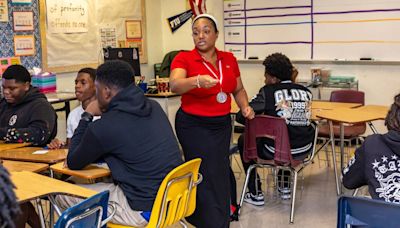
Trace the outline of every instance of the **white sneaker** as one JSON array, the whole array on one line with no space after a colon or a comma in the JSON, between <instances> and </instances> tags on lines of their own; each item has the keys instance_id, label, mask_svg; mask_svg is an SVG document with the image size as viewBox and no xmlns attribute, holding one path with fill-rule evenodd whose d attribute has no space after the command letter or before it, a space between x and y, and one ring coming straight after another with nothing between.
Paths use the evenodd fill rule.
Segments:
<instances>
[{"instance_id":1,"label":"white sneaker","mask_svg":"<svg viewBox=\"0 0 400 228\"><path fill-rule=\"evenodd\" d=\"M290 199L291 197L291 189L289 187L286 187L282 188L278 188L278 190L280 194L281 199L286 200Z\"/></svg>"},{"instance_id":2,"label":"white sneaker","mask_svg":"<svg viewBox=\"0 0 400 228\"><path fill-rule=\"evenodd\" d=\"M264 199L264 194L261 192L256 195L251 194L253 193L248 192L245 194L244 201L244 202L257 206L263 206L265 204Z\"/></svg>"}]
</instances>

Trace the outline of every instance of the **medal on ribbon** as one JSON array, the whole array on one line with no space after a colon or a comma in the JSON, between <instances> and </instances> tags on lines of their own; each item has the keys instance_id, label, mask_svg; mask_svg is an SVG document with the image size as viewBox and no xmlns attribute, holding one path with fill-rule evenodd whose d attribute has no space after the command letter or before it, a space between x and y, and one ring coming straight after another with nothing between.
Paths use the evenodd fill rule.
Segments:
<instances>
[{"instance_id":1,"label":"medal on ribbon","mask_svg":"<svg viewBox=\"0 0 400 228\"><path fill-rule=\"evenodd\" d=\"M212 76L218 80L219 80L220 88L220 92L216 95L216 99L218 103L225 103L227 101L228 97L226 93L222 91L222 86L223 78L222 67L221 60L219 60L219 69L220 75L219 79L218 77L214 71L203 61L203 63L210 72L211 72Z\"/></svg>"}]
</instances>

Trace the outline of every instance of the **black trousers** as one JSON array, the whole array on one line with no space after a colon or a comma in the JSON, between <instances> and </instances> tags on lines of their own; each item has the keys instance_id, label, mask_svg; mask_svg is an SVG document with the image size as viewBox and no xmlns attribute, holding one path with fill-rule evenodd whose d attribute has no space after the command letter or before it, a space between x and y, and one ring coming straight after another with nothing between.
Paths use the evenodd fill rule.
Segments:
<instances>
[{"instance_id":1,"label":"black trousers","mask_svg":"<svg viewBox=\"0 0 400 228\"><path fill-rule=\"evenodd\" d=\"M230 203L230 183L229 150L231 134L232 129L230 115L215 117L202 117L188 114L181 110L177 111L175 124L177 136L182 147L186 161L196 158L201 158L202 162L200 168L200 172L203 176L203 181L197 188L197 202L194 214L185 219L193 225L200 228L222 228L229 227Z\"/></svg>"}]
</instances>

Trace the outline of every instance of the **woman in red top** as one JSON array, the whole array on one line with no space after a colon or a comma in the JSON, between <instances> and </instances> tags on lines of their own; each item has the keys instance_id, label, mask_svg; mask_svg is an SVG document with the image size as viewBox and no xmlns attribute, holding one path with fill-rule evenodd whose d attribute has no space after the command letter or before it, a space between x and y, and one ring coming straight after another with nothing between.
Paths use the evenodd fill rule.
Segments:
<instances>
[{"instance_id":1,"label":"woman in red top","mask_svg":"<svg viewBox=\"0 0 400 228\"><path fill-rule=\"evenodd\" d=\"M217 50L215 44L218 34L215 18L207 14L202 14L193 19L192 34L195 47L192 51L181 52L175 57L171 66L170 85L173 92L181 94L182 98L181 109L177 112L175 125L178 139L182 147L186 161L195 158L202 158L202 164L200 170L204 177L203 182L198 187L196 212L186 220L198 227L229 227L229 206L230 199L229 176L229 150L232 126L230 117L231 93L245 118L254 118L254 113L248 102L248 97L242 83L236 58L230 53Z\"/></svg>"}]
</instances>

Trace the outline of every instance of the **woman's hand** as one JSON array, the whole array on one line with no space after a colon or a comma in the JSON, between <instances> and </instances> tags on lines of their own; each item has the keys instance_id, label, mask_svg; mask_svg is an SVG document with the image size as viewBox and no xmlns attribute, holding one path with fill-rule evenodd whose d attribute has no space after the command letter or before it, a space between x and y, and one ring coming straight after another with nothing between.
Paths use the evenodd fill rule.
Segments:
<instances>
[{"instance_id":1,"label":"woman's hand","mask_svg":"<svg viewBox=\"0 0 400 228\"><path fill-rule=\"evenodd\" d=\"M253 119L255 116L254 110L251 108L253 107L247 106L241 110L243 116L248 119Z\"/></svg>"},{"instance_id":2,"label":"woman's hand","mask_svg":"<svg viewBox=\"0 0 400 228\"><path fill-rule=\"evenodd\" d=\"M214 78L209 75L198 75L197 77L198 83L198 87L199 85L201 89L202 88L208 89L213 87L220 82L218 80Z\"/></svg>"}]
</instances>

